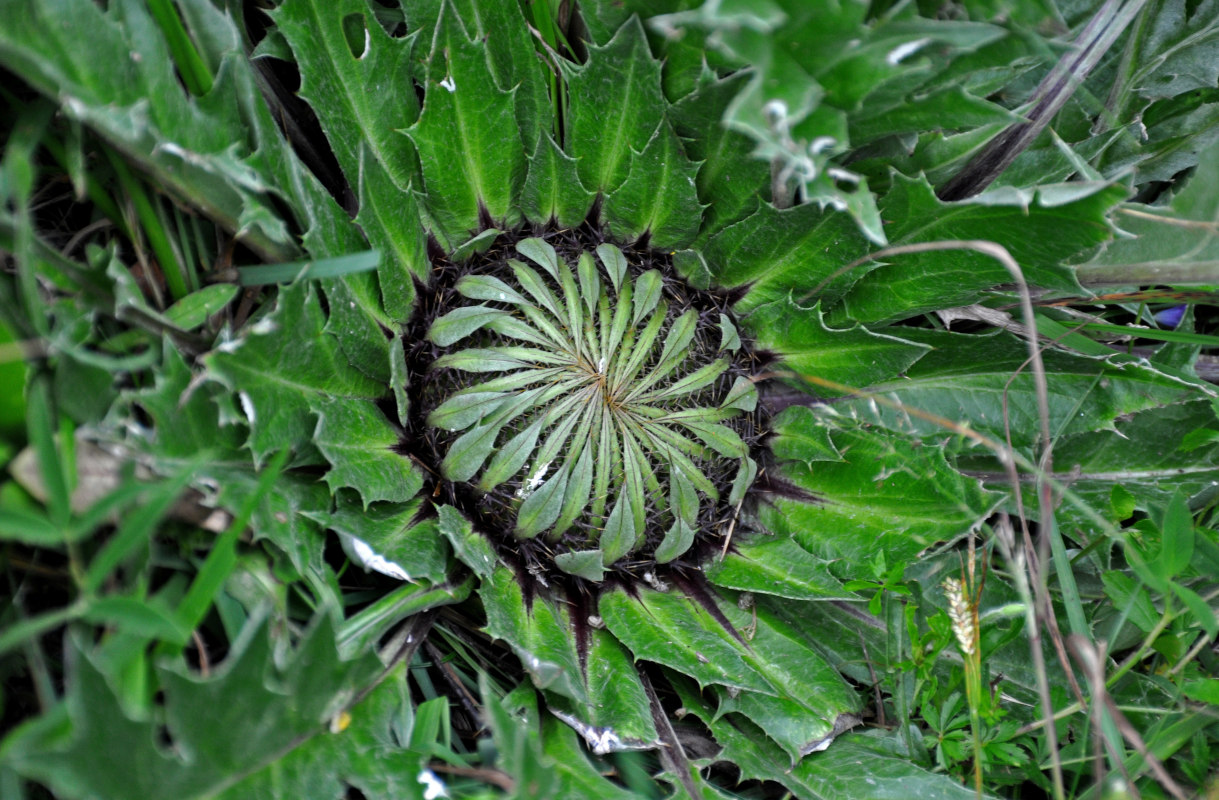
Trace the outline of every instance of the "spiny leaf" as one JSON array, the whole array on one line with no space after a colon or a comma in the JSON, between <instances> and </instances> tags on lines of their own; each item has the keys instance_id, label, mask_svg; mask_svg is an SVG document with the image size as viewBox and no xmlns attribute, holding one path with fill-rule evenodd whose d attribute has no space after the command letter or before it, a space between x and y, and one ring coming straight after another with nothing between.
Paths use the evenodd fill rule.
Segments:
<instances>
[{"instance_id":1,"label":"spiny leaf","mask_svg":"<svg viewBox=\"0 0 1219 800\"><path fill-rule=\"evenodd\" d=\"M665 102L660 91L660 64L652 59L642 27L636 18L623 26L605 47L592 46L589 61L579 68L564 65L571 99L569 119L571 148L570 155L577 160L577 169L583 186L594 191L611 193L626 179L630 168L630 149L633 144L647 142L660 124L665 111Z\"/></svg>"},{"instance_id":2,"label":"spiny leaf","mask_svg":"<svg viewBox=\"0 0 1219 800\"><path fill-rule=\"evenodd\" d=\"M410 499L422 488L423 476L410 460L392 450L401 440L401 432L390 423L373 403L363 400L315 397L310 399L310 406L318 418L315 442L332 466L324 478L334 493L341 487L353 487L362 497L366 510L370 503L379 501L404 502Z\"/></svg>"},{"instance_id":3,"label":"spiny leaf","mask_svg":"<svg viewBox=\"0 0 1219 800\"><path fill-rule=\"evenodd\" d=\"M485 42L471 41L450 2L444 3L429 55L424 105L418 121L407 131L419 152L429 207L446 233L456 237L479 228L479 209L484 207L493 219L510 227L517 219L516 202L525 173L526 160L515 117L513 92L498 89L488 66Z\"/></svg>"},{"instance_id":4,"label":"spiny leaf","mask_svg":"<svg viewBox=\"0 0 1219 800\"><path fill-rule=\"evenodd\" d=\"M629 173L625 181L607 198L604 211L607 227L622 241L633 241L648 233L650 245L657 248L677 248L689 245L694 239L700 227L703 206L699 202L695 181L698 165L686 158L676 135L669 124L663 122L641 152L631 152Z\"/></svg>"},{"instance_id":5,"label":"spiny leaf","mask_svg":"<svg viewBox=\"0 0 1219 800\"><path fill-rule=\"evenodd\" d=\"M322 333L323 319L313 284L294 284L281 292L274 311L230 346L220 348L204 358L208 374L241 394L243 407L250 429L249 446L259 464L273 450L301 445L311 440L315 424L309 404L310 399L323 396L374 399L385 393L385 386L370 379L349 365L340 353L338 342Z\"/></svg>"}]
</instances>

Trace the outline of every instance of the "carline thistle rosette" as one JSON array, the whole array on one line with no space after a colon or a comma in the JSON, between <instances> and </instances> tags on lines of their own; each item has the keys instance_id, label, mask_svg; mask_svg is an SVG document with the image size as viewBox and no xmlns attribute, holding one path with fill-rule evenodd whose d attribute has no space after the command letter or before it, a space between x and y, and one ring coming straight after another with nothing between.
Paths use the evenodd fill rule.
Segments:
<instances>
[{"instance_id":1,"label":"carline thistle rosette","mask_svg":"<svg viewBox=\"0 0 1219 800\"><path fill-rule=\"evenodd\" d=\"M524 238L505 235L502 243L462 265L458 279L439 289L418 327L436 351L418 395L422 424L431 429L432 457L455 497L502 546L518 554L529 572L540 575L552 570L600 581L607 569L626 574L691 557L723 537L759 468L751 452L760 438L757 391L751 378L757 359L727 309L727 297L695 289L672 273L667 254L600 241L589 227L583 236L564 231Z\"/></svg>"}]
</instances>

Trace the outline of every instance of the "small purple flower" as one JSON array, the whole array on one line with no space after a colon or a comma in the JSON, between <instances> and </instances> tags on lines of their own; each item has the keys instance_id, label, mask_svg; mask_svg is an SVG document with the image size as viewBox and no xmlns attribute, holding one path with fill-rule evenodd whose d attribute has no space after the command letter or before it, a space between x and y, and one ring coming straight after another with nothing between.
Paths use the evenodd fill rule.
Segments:
<instances>
[{"instance_id":1,"label":"small purple flower","mask_svg":"<svg viewBox=\"0 0 1219 800\"><path fill-rule=\"evenodd\" d=\"M1165 328L1174 329L1179 325L1185 313L1187 305L1178 305L1163 310L1155 314L1154 317L1158 324Z\"/></svg>"}]
</instances>

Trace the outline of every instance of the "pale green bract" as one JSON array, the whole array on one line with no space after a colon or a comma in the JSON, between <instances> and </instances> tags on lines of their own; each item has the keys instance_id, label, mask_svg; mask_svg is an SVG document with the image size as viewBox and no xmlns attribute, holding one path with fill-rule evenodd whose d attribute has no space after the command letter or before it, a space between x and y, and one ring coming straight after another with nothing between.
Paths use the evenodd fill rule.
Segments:
<instances>
[{"instance_id":1,"label":"pale green bract","mask_svg":"<svg viewBox=\"0 0 1219 800\"><path fill-rule=\"evenodd\" d=\"M708 471L732 476L732 490L747 488L758 471L747 444L729 422L756 408L756 390L748 377L724 378L742 344L730 319L721 313L707 325L719 347L699 336L699 312L692 308L679 312L665 296L665 279L656 268L631 275L623 251L609 243L581 253L573 269L543 238L520 240L515 250L542 270L516 259L507 260L512 283L489 275L466 275L455 286L461 298L482 303L455 308L432 322L427 336L437 346L466 345L439 357L434 367L453 369L469 380L428 414L428 425L461 434L452 442L439 468L447 480L473 483L482 494L507 485L516 509L514 536L558 541L569 531L586 531L587 556L558 560L561 569L586 577L600 577L602 569L643 546L647 526L659 523L665 531L653 555L662 564L684 554L692 545L701 513L718 505L722 493Z\"/></svg>"}]
</instances>

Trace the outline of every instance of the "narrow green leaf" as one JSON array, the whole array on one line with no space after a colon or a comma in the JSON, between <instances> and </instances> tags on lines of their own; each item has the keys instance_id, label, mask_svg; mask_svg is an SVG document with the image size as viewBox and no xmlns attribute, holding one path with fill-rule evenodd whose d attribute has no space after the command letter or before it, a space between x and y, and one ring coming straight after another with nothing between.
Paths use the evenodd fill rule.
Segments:
<instances>
[{"instance_id":1,"label":"narrow green leaf","mask_svg":"<svg viewBox=\"0 0 1219 800\"><path fill-rule=\"evenodd\" d=\"M735 381L720 405L720 409L737 409L747 412L755 411L758 401L758 394L755 382L741 375Z\"/></svg>"},{"instance_id":2,"label":"narrow green leaf","mask_svg":"<svg viewBox=\"0 0 1219 800\"><path fill-rule=\"evenodd\" d=\"M587 436L579 437L580 453L576 461L569 479L561 511L554 527L556 535L564 533L587 506L594 476L593 453L596 444L589 441Z\"/></svg>"},{"instance_id":3,"label":"narrow green leaf","mask_svg":"<svg viewBox=\"0 0 1219 800\"><path fill-rule=\"evenodd\" d=\"M633 325L638 326L643 318L649 314L656 308L660 298L663 282L658 270L653 269L645 272L635 279L634 288L634 308Z\"/></svg>"},{"instance_id":4,"label":"narrow green leaf","mask_svg":"<svg viewBox=\"0 0 1219 800\"><path fill-rule=\"evenodd\" d=\"M721 337L720 350L727 350L734 353L741 347L741 342L737 328L726 315L721 313L719 323L721 330Z\"/></svg>"},{"instance_id":5,"label":"narrow green leaf","mask_svg":"<svg viewBox=\"0 0 1219 800\"><path fill-rule=\"evenodd\" d=\"M502 392L491 392L470 391L452 396L428 415L426 423L430 426L452 431L464 430L499 408L508 396Z\"/></svg>"},{"instance_id":6,"label":"narrow green leaf","mask_svg":"<svg viewBox=\"0 0 1219 800\"><path fill-rule=\"evenodd\" d=\"M585 251L581 253L577 266L577 272L580 284L581 293L589 316L595 315L597 299L600 297L602 290L601 284L592 255Z\"/></svg>"},{"instance_id":7,"label":"narrow green leaf","mask_svg":"<svg viewBox=\"0 0 1219 800\"><path fill-rule=\"evenodd\" d=\"M650 472L647 458L635 437L630 431L622 430L624 477L621 489L628 503L633 518L632 527L637 536L641 536L645 529L647 501L645 491L645 470Z\"/></svg>"},{"instance_id":8,"label":"narrow green leaf","mask_svg":"<svg viewBox=\"0 0 1219 800\"><path fill-rule=\"evenodd\" d=\"M544 424L540 419L515 435L499 448L479 480L479 487L484 491L489 491L520 472L532 453Z\"/></svg>"},{"instance_id":9,"label":"narrow green leaf","mask_svg":"<svg viewBox=\"0 0 1219 800\"><path fill-rule=\"evenodd\" d=\"M653 401L677 397L695 392L711 384L731 365L727 358L721 358L700 368L663 389L647 392L639 395L637 399ZM633 399L628 395L628 400Z\"/></svg>"},{"instance_id":10,"label":"narrow green leaf","mask_svg":"<svg viewBox=\"0 0 1219 800\"><path fill-rule=\"evenodd\" d=\"M508 371L547 365L551 366L568 365L572 363L572 358L563 356L557 356L546 350L513 346L502 346L498 347L472 348L444 355L433 363L434 368L450 368L474 373Z\"/></svg>"},{"instance_id":11,"label":"narrow green leaf","mask_svg":"<svg viewBox=\"0 0 1219 800\"><path fill-rule=\"evenodd\" d=\"M688 419L680 419L679 423L692 432L700 439L721 455L733 458L744 458L748 452L748 448L738 434L732 429L724 425L708 424Z\"/></svg>"},{"instance_id":12,"label":"narrow green leaf","mask_svg":"<svg viewBox=\"0 0 1219 800\"><path fill-rule=\"evenodd\" d=\"M230 284L217 284L201 288L178 301L164 311L164 318L182 330L189 331L202 326L212 316L229 304L240 290L238 286Z\"/></svg>"},{"instance_id":13,"label":"narrow green leaf","mask_svg":"<svg viewBox=\"0 0 1219 800\"><path fill-rule=\"evenodd\" d=\"M1162 564L1162 574L1169 579L1181 574L1191 563L1194 551L1195 537L1193 519L1185 497L1179 490L1173 494L1164 515L1160 555L1159 558Z\"/></svg>"},{"instance_id":14,"label":"narrow green leaf","mask_svg":"<svg viewBox=\"0 0 1219 800\"><path fill-rule=\"evenodd\" d=\"M595 582L603 581L605 570L602 551L597 550L562 553L555 555L555 565L563 572Z\"/></svg>"},{"instance_id":15,"label":"narrow green leaf","mask_svg":"<svg viewBox=\"0 0 1219 800\"><path fill-rule=\"evenodd\" d=\"M627 277L627 265L626 260L621 250L612 244L606 243L597 246L596 252L614 288L616 294L620 293Z\"/></svg>"},{"instance_id":16,"label":"narrow green leaf","mask_svg":"<svg viewBox=\"0 0 1219 800\"><path fill-rule=\"evenodd\" d=\"M732 484L728 500L729 504L735 506L743 500L748 490L752 485L758 473L758 465L752 458L744 457L741 462Z\"/></svg>"},{"instance_id":17,"label":"narrow green leaf","mask_svg":"<svg viewBox=\"0 0 1219 800\"><path fill-rule=\"evenodd\" d=\"M500 279L487 275L467 275L459 279L455 286L456 290L464 297L471 299L493 301L523 305L529 304L528 300L518 292Z\"/></svg>"},{"instance_id":18,"label":"narrow green leaf","mask_svg":"<svg viewBox=\"0 0 1219 800\"><path fill-rule=\"evenodd\" d=\"M523 321L513 316L504 316L496 318L489 323L487 327L500 334L516 340L538 345L549 348L557 344L549 337Z\"/></svg>"},{"instance_id":19,"label":"narrow green leaf","mask_svg":"<svg viewBox=\"0 0 1219 800\"><path fill-rule=\"evenodd\" d=\"M571 471L570 459L557 472L528 495L518 511L515 535L521 538L531 538L552 526L560 514Z\"/></svg>"},{"instance_id":20,"label":"narrow green leaf","mask_svg":"<svg viewBox=\"0 0 1219 800\"><path fill-rule=\"evenodd\" d=\"M516 245L517 252L526 257L546 270L557 283L559 279L559 259L553 247L547 242L542 239L534 237L521 240Z\"/></svg>"},{"instance_id":21,"label":"narrow green leaf","mask_svg":"<svg viewBox=\"0 0 1219 800\"><path fill-rule=\"evenodd\" d=\"M0 508L0 540L17 541L33 546L55 548L65 544L65 535L63 530L45 516L32 510L17 508Z\"/></svg>"},{"instance_id":22,"label":"narrow green leaf","mask_svg":"<svg viewBox=\"0 0 1219 800\"><path fill-rule=\"evenodd\" d=\"M292 283L327 278L336 278L377 269L381 259L381 253L377 250L370 250L365 252L322 259L248 267L237 267L241 286L255 286L282 283Z\"/></svg>"},{"instance_id":23,"label":"narrow green leaf","mask_svg":"<svg viewBox=\"0 0 1219 800\"><path fill-rule=\"evenodd\" d=\"M441 470L447 479L460 482L471 480L494 448L496 438L504 426L536 404L547 401L547 392L555 391L549 387L539 387L519 394L486 420L460 436L453 442L441 464Z\"/></svg>"},{"instance_id":24,"label":"narrow green leaf","mask_svg":"<svg viewBox=\"0 0 1219 800\"><path fill-rule=\"evenodd\" d=\"M667 531L661 543L656 549L654 556L658 563L667 563L688 551L695 537L697 530L683 518L678 518Z\"/></svg>"},{"instance_id":25,"label":"narrow green leaf","mask_svg":"<svg viewBox=\"0 0 1219 800\"><path fill-rule=\"evenodd\" d=\"M81 592L86 595L97 593L111 573L137 550L148 545L154 532L161 520L170 510L203 460L200 456L187 463L172 479L148 487L148 498L123 518L115 534L109 538L90 562L81 581Z\"/></svg>"},{"instance_id":26,"label":"narrow green leaf","mask_svg":"<svg viewBox=\"0 0 1219 800\"><path fill-rule=\"evenodd\" d=\"M1209 603L1192 590L1181 584L1174 582L1170 584L1173 592L1185 605L1189 610L1192 617L1206 633L1208 637L1214 638L1219 632L1219 617Z\"/></svg>"},{"instance_id":27,"label":"narrow green leaf","mask_svg":"<svg viewBox=\"0 0 1219 800\"><path fill-rule=\"evenodd\" d=\"M634 524L634 517L630 510L630 504L624 495L620 495L617 499L600 536L600 548L604 554L605 564L612 564L631 551L636 541L638 532Z\"/></svg>"},{"instance_id":28,"label":"narrow green leaf","mask_svg":"<svg viewBox=\"0 0 1219 800\"><path fill-rule=\"evenodd\" d=\"M185 645L190 638L192 629L184 625L180 618L162 603L129 596L107 596L88 600L81 615L84 620L102 626L112 626L125 633L178 646Z\"/></svg>"},{"instance_id":29,"label":"narrow green leaf","mask_svg":"<svg viewBox=\"0 0 1219 800\"><path fill-rule=\"evenodd\" d=\"M452 345L499 318L509 316L509 312L483 305L456 308L433 322L428 331L428 339L438 346L445 347Z\"/></svg>"}]
</instances>

